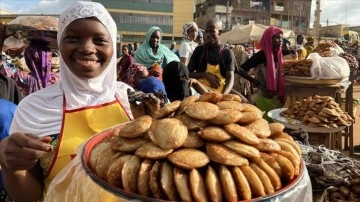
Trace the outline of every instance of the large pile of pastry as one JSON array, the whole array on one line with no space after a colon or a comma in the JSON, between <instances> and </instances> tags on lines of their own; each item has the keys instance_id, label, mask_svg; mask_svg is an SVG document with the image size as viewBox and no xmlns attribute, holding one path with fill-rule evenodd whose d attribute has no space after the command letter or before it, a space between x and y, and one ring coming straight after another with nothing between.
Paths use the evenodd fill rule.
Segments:
<instances>
[{"instance_id":1,"label":"large pile of pastry","mask_svg":"<svg viewBox=\"0 0 360 202\"><path fill-rule=\"evenodd\" d=\"M331 48L336 48L336 46L335 42L331 41L333 42L325 42L319 43L317 47L315 47L315 49L311 52L315 52L319 54L320 56L325 57L330 57L332 55Z\"/></svg>"},{"instance_id":2,"label":"large pile of pastry","mask_svg":"<svg viewBox=\"0 0 360 202\"><path fill-rule=\"evenodd\" d=\"M328 96L324 96L314 95L300 101L296 101L295 103L291 105L285 110L280 113L283 117L300 120L303 124L315 127L338 128L336 127L340 126L350 126L354 121L351 116L347 113L342 111L338 103L336 103L332 97Z\"/></svg>"},{"instance_id":3,"label":"large pile of pastry","mask_svg":"<svg viewBox=\"0 0 360 202\"><path fill-rule=\"evenodd\" d=\"M314 62L310 59L302 59L304 60L292 61L288 61L284 62L282 68L283 68L283 72L285 76L290 76L307 77L311 77L311 73L310 70L313 63Z\"/></svg>"},{"instance_id":4,"label":"large pile of pastry","mask_svg":"<svg viewBox=\"0 0 360 202\"><path fill-rule=\"evenodd\" d=\"M112 186L122 189L129 192L152 198L167 200L196 201L236 201L262 197L273 194L288 184L300 174L301 162L301 150L289 135L283 132L284 126L278 123L268 123L263 117L263 112L251 104L241 103L241 99L235 95L224 95L215 92L203 94L198 100L194 95L182 101L175 101L158 110L153 118L149 116L142 116L127 124L122 128L116 128L112 133L113 135L97 144L90 153L89 164L95 174Z\"/></svg>"}]
</instances>

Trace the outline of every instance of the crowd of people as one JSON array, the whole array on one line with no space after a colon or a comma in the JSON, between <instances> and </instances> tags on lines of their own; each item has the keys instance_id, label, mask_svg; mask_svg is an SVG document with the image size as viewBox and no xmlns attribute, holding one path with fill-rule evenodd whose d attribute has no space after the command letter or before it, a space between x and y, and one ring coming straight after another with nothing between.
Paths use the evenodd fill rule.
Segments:
<instances>
[{"instance_id":1,"label":"crowd of people","mask_svg":"<svg viewBox=\"0 0 360 202\"><path fill-rule=\"evenodd\" d=\"M3 176L0 186L0 201L5 199L6 195L14 201L38 201L46 198L48 188L57 175L76 155L76 148L95 134L114 125L130 121L145 114L153 115L155 111L170 102L182 100L191 95L199 96L210 91L217 91L224 94L234 93L240 95L245 102L251 102L264 111L283 106L286 95L282 73L282 63L286 60L305 59L314 47L314 38L310 37L298 36L294 45L284 38L281 29L272 25L265 31L260 42L261 49L250 56L243 45L223 45L219 38L223 31L223 23L218 19L209 19L203 33L194 21L183 24L183 38L177 51L175 42L168 48L162 41L163 32L159 27L153 26L148 29L145 37L141 44L136 42L122 46L120 58L116 49L117 26L108 11L99 3L78 1L73 3L61 13L57 35L58 51L58 68L54 71L53 59L54 55L44 43L35 42L25 49L24 57L30 72L26 73L13 67L4 55L0 61L0 139L0 163ZM59 195L66 193L66 189L57 190ZM256 99L252 96L255 88L257 89ZM114 197L105 193L104 199Z\"/></svg>"}]
</instances>

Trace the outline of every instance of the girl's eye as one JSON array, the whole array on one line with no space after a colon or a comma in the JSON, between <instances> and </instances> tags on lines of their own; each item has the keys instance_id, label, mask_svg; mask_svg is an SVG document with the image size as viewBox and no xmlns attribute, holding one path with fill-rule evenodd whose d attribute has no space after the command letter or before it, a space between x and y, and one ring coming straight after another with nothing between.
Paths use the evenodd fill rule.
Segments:
<instances>
[{"instance_id":1,"label":"girl's eye","mask_svg":"<svg viewBox=\"0 0 360 202\"><path fill-rule=\"evenodd\" d=\"M98 37L100 38L96 38L93 40L97 43L101 44L105 44L109 42L110 41L105 38L102 38Z\"/></svg>"},{"instance_id":2,"label":"girl's eye","mask_svg":"<svg viewBox=\"0 0 360 202\"><path fill-rule=\"evenodd\" d=\"M75 42L79 40L80 39L76 36L68 36L64 37L64 40L70 42Z\"/></svg>"}]
</instances>

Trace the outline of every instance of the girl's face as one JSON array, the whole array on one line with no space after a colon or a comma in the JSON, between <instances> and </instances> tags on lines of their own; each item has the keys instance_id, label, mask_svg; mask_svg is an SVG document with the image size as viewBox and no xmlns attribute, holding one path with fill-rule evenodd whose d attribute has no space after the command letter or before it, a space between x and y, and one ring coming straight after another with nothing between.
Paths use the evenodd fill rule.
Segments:
<instances>
[{"instance_id":1,"label":"girl's face","mask_svg":"<svg viewBox=\"0 0 360 202\"><path fill-rule=\"evenodd\" d=\"M273 47L274 49L278 49L282 47L283 41L283 35L280 33L277 34L272 37L272 41Z\"/></svg>"},{"instance_id":2,"label":"girl's face","mask_svg":"<svg viewBox=\"0 0 360 202\"><path fill-rule=\"evenodd\" d=\"M59 48L64 61L69 68L76 76L87 79L93 78L101 74L103 70L107 67L114 53L112 40L110 34L103 24L94 18L85 18L76 20L69 24L61 36Z\"/></svg>"},{"instance_id":3,"label":"girl's face","mask_svg":"<svg viewBox=\"0 0 360 202\"><path fill-rule=\"evenodd\" d=\"M159 44L161 35L161 32L158 30L157 30L153 32L150 38L149 43L150 47L153 48L157 48Z\"/></svg>"},{"instance_id":4,"label":"girl's face","mask_svg":"<svg viewBox=\"0 0 360 202\"><path fill-rule=\"evenodd\" d=\"M188 29L187 33L190 39L192 40L196 40L198 34L198 30L194 28L189 28L191 29Z\"/></svg>"}]
</instances>

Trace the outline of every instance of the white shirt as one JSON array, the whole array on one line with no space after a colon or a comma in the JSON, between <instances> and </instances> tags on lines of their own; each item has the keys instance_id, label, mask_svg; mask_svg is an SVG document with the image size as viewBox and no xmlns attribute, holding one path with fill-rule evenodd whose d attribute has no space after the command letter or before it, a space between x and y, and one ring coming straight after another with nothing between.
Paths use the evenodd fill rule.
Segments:
<instances>
[{"instance_id":1,"label":"white shirt","mask_svg":"<svg viewBox=\"0 0 360 202\"><path fill-rule=\"evenodd\" d=\"M198 45L197 43L193 41L183 40L181 44L179 49L179 53L180 57L188 58L189 61L192 55L194 50Z\"/></svg>"}]
</instances>

